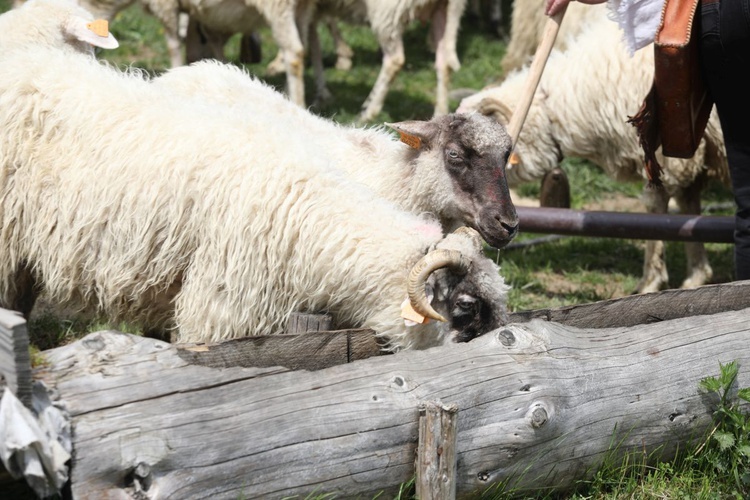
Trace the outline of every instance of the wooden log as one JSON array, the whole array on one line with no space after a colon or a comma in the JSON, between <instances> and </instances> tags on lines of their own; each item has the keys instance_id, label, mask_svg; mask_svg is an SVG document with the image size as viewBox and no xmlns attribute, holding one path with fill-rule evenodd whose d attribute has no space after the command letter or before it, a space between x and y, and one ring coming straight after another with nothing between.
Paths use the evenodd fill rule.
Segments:
<instances>
[{"instance_id":1,"label":"wooden log","mask_svg":"<svg viewBox=\"0 0 750 500\"><path fill-rule=\"evenodd\" d=\"M29 341L25 321L20 313L0 308L0 374L8 387L27 408L31 409L32 385L31 364L29 348Z\"/></svg>"},{"instance_id":2,"label":"wooden log","mask_svg":"<svg viewBox=\"0 0 750 500\"><path fill-rule=\"evenodd\" d=\"M456 483L455 479L457 467L456 460L457 414L459 409L455 404L448 406L434 402L423 402L419 408L419 438L415 468L416 472L416 497L422 500L450 500L456 498Z\"/></svg>"},{"instance_id":3,"label":"wooden log","mask_svg":"<svg viewBox=\"0 0 750 500\"><path fill-rule=\"evenodd\" d=\"M43 380L59 394L71 416L73 443L71 491L74 498L108 498L145 489L150 498L275 498L330 493L346 498L395 494L401 484L413 478L420 402L438 400L461 407L458 420L456 488L459 496L480 492L500 480L521 492L568 487L594 471L604 458L635 452L667 458L710 428L716 401L699 390L699 380L718 373L720 363L739 361L738 386L750 387L750 309L628 327L605 329L577 328L534 319L526 323L510 325L466 343L369 359L312 372L273 368L214 368L190 365L177 354L175 346L149 339L110 332L94 333L77 342L44 353L49 365ZM149 481L134 481L135 470L147 470Z\"/></svg>"},{"instance_id":4,"label":"wooden log","mask_svg":"<svg viewBox=\"0 0 750 500\"><path fill-rule=\"evenodd\" d=\"M525 322L535 318L551 321L571 326L591 328L603 328L633 326L698 315L713 314L728 311L734 311L750 307L750 280L704 286L694 289L677 289L601 301L593 303L556 308L517 312L510 315L510 323Z\"/></svg>"},{"instance_id":5,"label":"wooden log","mask_svg":"<svg viewBox=\"0 0 750 500\"><path fill-rule=\"evenodd\" d=\"M235 366L246 367L282 366L294 370L316 370L385 354L373 330L355 329L324 332L313 332L300 335L280 335L247 337L216 344L187 344L177 345L179 356L193 364L218 368ZM706 286L690 290L670 290L601 301L593 303L510 313L510 323L525 323L535 318L578 327L601 328L631 326L697 315L713 314L750 307L750 281Z\"/></svg>"},{"instance_id":6,"label":"wooden log","mask_svg":"<svg viewBox=\"0 0 750 500\"><path fill-rule=\"evenodd\" d=\"M301 333L325 331L329 331L330 329L332 318L330 315L322 314L298 313L292 313L287 324L286 333Z\"/></svg>"},{"instance_id":7,"label":"wooden log","mask_svg":"<svg viewBox=\"0 0 750 500\"><path fill-rule=\"evenodd\" d=\"M216 344L186 344L176 345L179 357L192 364L220 368L236 366L243 367L257 367L282 366L292 370L317 370L374 356L387 354L379 344L374 331L366 329L323 332L313 332L297 335L283 335L248 337L231 340Z\"/></svg>"}]
</instances>

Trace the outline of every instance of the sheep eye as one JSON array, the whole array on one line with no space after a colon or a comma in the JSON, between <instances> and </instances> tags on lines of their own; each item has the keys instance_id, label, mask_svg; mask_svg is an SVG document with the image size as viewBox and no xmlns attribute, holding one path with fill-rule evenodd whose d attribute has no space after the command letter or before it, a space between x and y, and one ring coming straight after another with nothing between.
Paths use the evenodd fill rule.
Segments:
<instances>
[{"instance_id":1,"label":"sheep eye","mask_svg":"<svg viewBox=\"0 0 750 500\"><path fill-rule=\"evenodd\" d=\"M448 151L448 155L451 159L455 159L459 158L459 155L457 151L452 149L449 149Z\"/></svg>"},{"instance_id":2,"label":"sheep eye","mask_svg":"<svg viewBox=\"0 0 750 500\"><path fill-rule=\"evenodd\" d=\"M477 301L473 298L469 297L461 297L456 301L455 305L463 314L468 313L473 313Z\"/></svg>"}]
</instances>

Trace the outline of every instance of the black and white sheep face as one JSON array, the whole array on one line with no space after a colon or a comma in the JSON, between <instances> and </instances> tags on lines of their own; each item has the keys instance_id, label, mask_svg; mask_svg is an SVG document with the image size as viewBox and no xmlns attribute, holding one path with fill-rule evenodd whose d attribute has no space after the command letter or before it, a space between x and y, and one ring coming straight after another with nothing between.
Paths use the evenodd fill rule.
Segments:
<instances>
[{"instance_id":1,"label":"black and white sheep face","mask_svg":"<svg viewBox=\"0 0 750 500\"><path fill-rule=\"evenodd\" d=\"M435 162L421 162L434 169L436 163L442 167L441 171L421 172L424 177L433 179L430 193L425 194L433 197L432 206L439 208L438 215L444 227L451 229L465 225L476 229L488 244L501 249L516 236L518 229L518 217L511 199L505 174L505 167L511 151L511 139L504 127L493 120L480 114L464 115L453 114L439 117L429 121L413 121L389 124L403 135L419 138L412 145L422 154L435 154Z\"/></svg>"},{"instance_id":2,"label":"black and white sheep face","mask_svg":"<svg viewBox=\"0 0 750 500\"><path fill-rule=\"evenodd\" d=\"M487 279L490 275L473 270L462 276L447 270L437 277L433 285L435 297L433 305L437 311L443 312L447 320L446 325L448 329L446 337L454 342L468 342L481 335L498 328L508 322L505 299L503 292L506 288L502 281ZM494 290L489 287L489 282L494 282Z\"/></svg>"},{"instance_id":3,"label":"black and white sheep face","mask_svg":"<svg viewBox=\"0 0 750 500\"><path fill-rule=\"evenodd\" d=\"M463 226L447 236L430 252L413 267L409 279L408 294L414 308L418 313L437 321L445 337L455 342L467 342L478 336L500 327L508 321L506 303L508 287L499 273L499 267L483 255L481 239L477 231Z\"/></svg>"}]
</instances>

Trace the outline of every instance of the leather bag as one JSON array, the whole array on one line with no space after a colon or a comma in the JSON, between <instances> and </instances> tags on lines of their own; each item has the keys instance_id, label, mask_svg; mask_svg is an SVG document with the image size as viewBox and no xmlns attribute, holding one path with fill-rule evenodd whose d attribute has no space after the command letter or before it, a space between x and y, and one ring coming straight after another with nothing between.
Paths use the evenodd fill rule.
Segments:
<instances>
[{"instance_id":1,"label":"leather bag","mask_svg":"<svg viewBox=\"0 0 750 500\"><path fill-rule=\"evenodd\" d=\"M660 168L653 152L661 145L663 154L670 157L689 158L693 156L700 142L713 106L713 101L701 74L699 49L700 17L696 15L700 0L665 0L660 23L654 43L654 59L655 69L653 85L639 112L628 121L637 127L640 141L646 156L646 169L651 183L660 184L659 176Z\"/></svg>"}]
</instances>

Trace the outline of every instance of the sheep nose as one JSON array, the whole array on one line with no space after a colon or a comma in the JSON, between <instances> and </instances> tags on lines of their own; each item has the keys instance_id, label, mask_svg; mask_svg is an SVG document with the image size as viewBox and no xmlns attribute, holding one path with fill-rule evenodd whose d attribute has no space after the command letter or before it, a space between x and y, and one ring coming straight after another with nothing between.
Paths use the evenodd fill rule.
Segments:
<instances>
[{"instance_id":1,"label":"sheep nose","mask_svg":"<svg viewBox=\"0 0 750 500\"><path fill-rule=\"evenodd\" d=\"M519 227L518 223L513 224L509 224L501 221L500 223L503 228L507 231L509 238L514 238L516 235L518 231L518 227Z\"/></svg>"},{"instance_id":2,"label":"sheep nose","mask_svg":"<svg viewBox=\"0 0 750 500\"><path fill-rule=\"evenodd\" d=\"M519 226L518 220L510 222L505 219L508 219L499 213L494 215L495 219L501 228L502 227L508 234L508 238L513 238L517 234Z\"/></svg>"}]
</instances>

